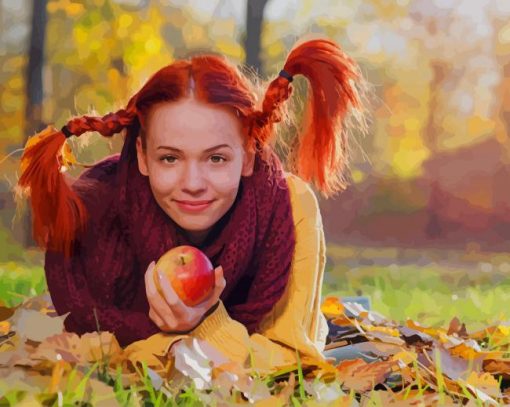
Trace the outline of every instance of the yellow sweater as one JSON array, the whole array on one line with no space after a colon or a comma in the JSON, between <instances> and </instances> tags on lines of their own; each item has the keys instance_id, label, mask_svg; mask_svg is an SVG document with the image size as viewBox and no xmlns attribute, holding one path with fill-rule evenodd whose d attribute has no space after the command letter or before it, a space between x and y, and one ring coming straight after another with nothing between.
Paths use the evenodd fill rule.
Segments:
<instances>
[{"instance_id":1,"label":"yellow sweater","mask_svg":"<svg viewBox=\"0 0 510 407\"><path fill-rule=\"evenodd\" d=\"M266 370L278 366L296 363L296 349L302 357L304 354L324 361L323 351L328 330L326 319L320 310L321 290L326 259L325 250L325 241L321 216L316 196L308 184L294 174L285 173L289 187L296 234L296 245L291 267L290 279L283 296L276 304L273 309L261 322L259 332L249 335L244 325L230 317L222 302L201 324L188 334L182 335L158 333L145 340L134 342L124 350L133 363L145 361L149 367L159 372L166 372L167 365L164 361L170 357L169 351L172 345L181 339L191 337L205 340L229 359L250 367Z\"/></svg>"}]
</instances>

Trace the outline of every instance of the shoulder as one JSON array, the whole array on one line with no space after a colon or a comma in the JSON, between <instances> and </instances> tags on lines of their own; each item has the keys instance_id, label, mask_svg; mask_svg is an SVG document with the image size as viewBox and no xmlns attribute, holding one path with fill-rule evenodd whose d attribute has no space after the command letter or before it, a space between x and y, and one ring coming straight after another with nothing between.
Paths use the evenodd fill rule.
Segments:
<instances>
[{"instance_id":1,"label":"shoulder","mask_svg":"<svg viewBox=\"0 0 510 407\"><path fill-rule=\"evenodd\" d=\"M72 186L73 189L83 201L93 218L100 218L107 208L111 208L110 203L114 202L114 196L115 192L117 168L120 156L116 154L103 159L92 167L83 172Z\"/></svg>"},{"instance_id":2,"label":"shoulder","mask_svg":"<svg viewBox=\"0 0 510 407\"><path fill-rule=\"evenodd\" d=\"M90 193L92 190L97 191L98 189L111 188L115 181L119 159L120 158L119 153L105 158L83 172L73 184L73 189L80 195Z\"/></svg>"},{"instance_id":3,"label":"shoulder","mask_svg":"<svg viewBox=\"0 0 510 407\"><path fill-rule=\"evenodd\" d=\"M97 163L93 166L82 173L79 179L91 180L100 181L98 182L105 181L112 178L116 173L116 171L120 157L119 153L105 158Z\"/></svg>"},{"instance_id":4,"label":"shoulder","mask_svg":"<svg viewBox=\"0 0 510 407\"><path fill-rule=\"evenodd\" d=\"M296 224L305 218L311 220L319 225L322 224L318 200L314 192L309 183L308 183L298 176L289 172L283 172L288 185L292 208Z\"/></svg>"}]
</instances>

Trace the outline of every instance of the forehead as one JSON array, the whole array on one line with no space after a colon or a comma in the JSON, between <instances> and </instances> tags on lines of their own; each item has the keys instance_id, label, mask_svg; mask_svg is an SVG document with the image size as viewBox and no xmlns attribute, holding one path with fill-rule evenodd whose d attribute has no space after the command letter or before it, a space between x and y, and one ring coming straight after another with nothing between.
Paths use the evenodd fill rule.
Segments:
<instances>
[{"instance_id":1,"label":"forehead","mask_svg":"<svg viewBox=\"0 0 510 407\"><path fill-rule=\"evenodd\" d=\"M197 101L193 97L175 102L163 103L156 106L149 113L147 124L148 143L155 145L169 145L184 150L190 150L210 147L214 143L220 144L225 143L235 146L243 144L243 140L240 120L227 108Z\"/></svg>"}]
</instances>

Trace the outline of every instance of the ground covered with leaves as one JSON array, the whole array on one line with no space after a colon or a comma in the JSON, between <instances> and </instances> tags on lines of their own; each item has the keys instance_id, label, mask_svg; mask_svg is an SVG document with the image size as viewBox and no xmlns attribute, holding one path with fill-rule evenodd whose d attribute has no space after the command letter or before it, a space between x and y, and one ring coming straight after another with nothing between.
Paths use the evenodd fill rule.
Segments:
<instances>
[{"instance_id":1,"label":"ground covered with leaves","mask_svg":"<svg viewBox=\"0 0 510 407\"><path fill-rule=\"evenodd\" d=\"M320 361L302 357L295 366L276 366L274 371L262 373L225 361L221 364L209 362L214 353L206 344L191 339L180 347L184 352L174 365L181 374L179 381L168 381L143 364L131 364L114 336L107 332L78 335L64 331L62 317L57 317L46 293L30 299L15 307L0 307L0 405L164 405L225 405L253 404L261 406L296 405L502 405L510 403L510 326L504 323L471 332L456 318L444 329L423 327L412 319L403 324L388 319L376 312L367 310L355 303L340 304L337 297L326 297L322 309L330 324L330 333L326 349L355 349L358 355L352 359Z\"/></svg>"}]
</instances>

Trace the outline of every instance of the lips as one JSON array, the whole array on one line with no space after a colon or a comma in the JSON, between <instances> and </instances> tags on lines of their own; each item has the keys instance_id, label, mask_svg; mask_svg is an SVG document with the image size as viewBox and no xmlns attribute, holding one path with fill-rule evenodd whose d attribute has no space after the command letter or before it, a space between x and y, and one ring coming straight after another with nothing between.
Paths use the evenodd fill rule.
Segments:
<instances>
[{"instance_id":1,"label":"lips","mask_svg":"<svg viewBox=\"0 0 510 407\"><path fill-rule=\"evenodd\" d=\"M181 210L185 212L192 213L200 212L208 208L214 200L191 201L177 201L178 200L175 201Z\"/></svg>"},{"instance_id":2,"label":"lips","mask_svg":"<svg viewBox=\"0 0 510 407\"><path fill-rule=\"evenodd\" d=\"M187 205L191 205L195 206L196 205L203 205L208 204L212 202L213 202L213 200L209 200L193 201L182 201L176 200L176 202Z\"/></svg>"}]
</instances>

